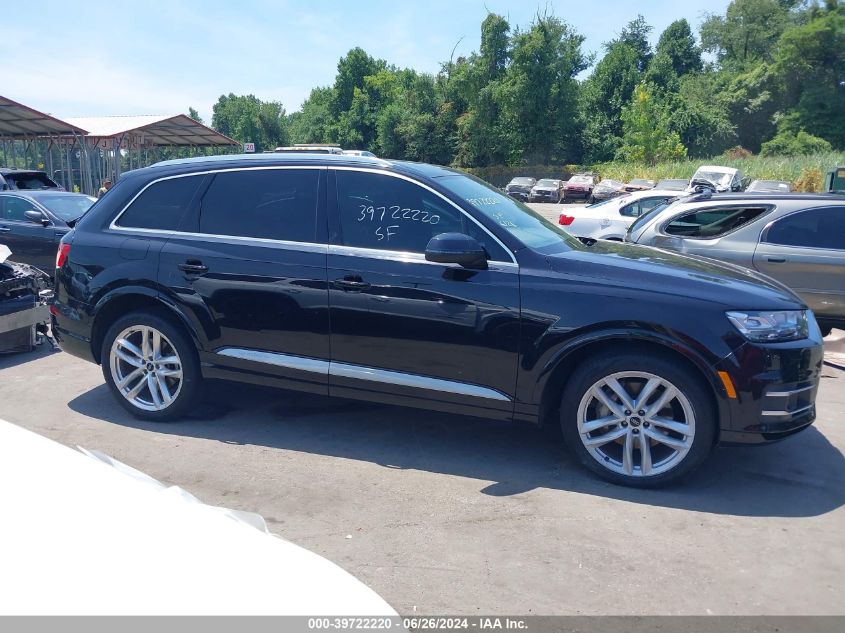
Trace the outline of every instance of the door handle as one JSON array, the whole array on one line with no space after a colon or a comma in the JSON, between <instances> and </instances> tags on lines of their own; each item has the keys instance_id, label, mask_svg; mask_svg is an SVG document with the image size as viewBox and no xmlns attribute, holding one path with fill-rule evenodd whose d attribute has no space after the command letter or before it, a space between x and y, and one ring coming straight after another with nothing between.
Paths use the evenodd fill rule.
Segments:
<instances>
[{"instance_id":1,"label":"door handle","mask_svg":"<svg viewBox=\"0 0 845 633\"><path fill-rule=\"evenodd\" d=\"M767 257L767 261L771 263L784 263L786 262L786 258L780 257Z\"/></svg>"},{"instance_id":2,"label":"door handle","mask_svg":"<svg viewBox=\"0 0 845 633\"><path fill-rule=\"evenodd\" d=\"M362 280L361 276L349 276L335 280L335 285L344 290L353 291L361 291L370 288L371 284Z\"/></svg>"},{"instance_id":3,"label":"door handle","mask_svg":"<svg viewBox=\"0 0 845 633\"><path fill-rule=\"evenodd\" d=\"M207 266L203 265L201 261L197 260L188 260L184 263L177 266L182 271L188 274L201 275L205 273L209 270Z\"/></svg>"}]
</instances>

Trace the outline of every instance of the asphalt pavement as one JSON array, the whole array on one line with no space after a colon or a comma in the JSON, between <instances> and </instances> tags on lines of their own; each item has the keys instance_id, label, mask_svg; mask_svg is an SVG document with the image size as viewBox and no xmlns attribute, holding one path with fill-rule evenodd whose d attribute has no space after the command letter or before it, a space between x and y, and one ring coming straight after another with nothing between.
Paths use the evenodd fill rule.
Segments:
<instances>
[{"instance_id":1,"label":"asphalt pavement","mask_svg":"<svg viewBox=\"0 0 845 633\"><path fill-rule=\"evenodd\" d=\"M818 420L813 427L774 446L717 449L708 462L682 485L659 491L636 491L603 483L572 463L550 433L522 425L283 392L237 384L209 383L202 406L186 421L167 424L144 423L129 416L110 396L98 367L44 346L34 353L0 357L0 417L70 446L100 450L169 484L179 485L208 503L261 513L273 532L331 559L367 583L403 614L845 614L845 547L845 459L845 370L825 365L818 400Z\"/></svg>"}]
</instances>

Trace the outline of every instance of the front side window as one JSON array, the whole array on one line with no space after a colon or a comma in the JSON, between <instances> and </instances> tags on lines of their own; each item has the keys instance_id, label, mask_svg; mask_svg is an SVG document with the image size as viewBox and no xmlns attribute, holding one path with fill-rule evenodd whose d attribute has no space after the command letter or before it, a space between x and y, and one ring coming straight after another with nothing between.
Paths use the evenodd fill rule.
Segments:
<instances>
[{"instance_id":1,"label":"front side window","mask_svg":"<svg viewBox=\"0 0 845 633\"><path fill-rule=\"evenodd\" d=\"M203 197L200 208L199 231L206 234L247 237L300 242L314 242L316 238L316 218L318 191L319 169L260 169L217 173Z\"/></svg>"},{"instance_id":2,"label":"front side window","mask_svg":"<svg viewBox=\"0 0 845 633\"><path fill-rule=\"evenodd\" d=\"M789 246L845 250L845 207L831 207L820 209L814 209L795 213L777 220L767 231L763 241L767 243Z\"/></svg>"},{"instance_id":3,"label":"front side window","mask_svg":"<svg viewBox=\"0 0 845 633\"><path fill-rule=\"evenodd\" d=\"M35 205L25 199L12 196L4 196L2 200L2 208L0 208L0 217L5 220L27 222L29 221L24 214L28 211L36 211L40 212Z\"/></svg>"},{"instance_id":4,"label":"front side window","mask_svg":"<svg viewBox=\"0 0 845 633\"><path fill-rule=\"evenodd\" d=\"M424 253L429 241L435 236L444 233L455 232L470 235L479 241L493 261L511 261L505 250L481 228L454 206L430 191L414 183L400 178L369 172L338 170L336 174L339 218L342 244L347 246L418 253Z\"/></svg>"},{"instance_id":5,"label":"front side window","mask_svg":"<svg viewBox=\"0 0 845 633\"><path fill-rule=\"evenodd\" d=\"M201 175L172 178L155 182L145 189L141 193L129 206L115 223L120 227L129 228L168 230L177 230L203 179Z\"/></svg>"},{"instance_id":6,"label":"front side window","mask_svg":"<svg viewBox=\"0 0 845 633\"><path fill-rule=\"evenodd\" d=\"M666 234L686 237L708 239L722 236L752 221L769 210L767 207L746 207L704 208L682 215L668 223L663 230Z\"/></svg>"}]
</instances>

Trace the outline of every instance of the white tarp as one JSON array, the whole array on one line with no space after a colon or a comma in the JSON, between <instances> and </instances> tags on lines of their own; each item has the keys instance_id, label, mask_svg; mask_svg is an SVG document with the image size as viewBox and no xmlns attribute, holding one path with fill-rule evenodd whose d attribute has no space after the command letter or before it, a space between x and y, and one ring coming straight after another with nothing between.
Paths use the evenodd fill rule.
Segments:
<instances>
[{"instance_id":1,"label":"white tarp","mask_svg":"<svg viewBox=\"0 0 845 633\"><path fill-rule=\"evenodd\" d=\"M142 473L99 454L85 455L0 419L0 541L3 571L0 575L0 614L81 615L190 615L396 615L389 605L368 587L330 561L266 532L262 518L206 505L179 488L165 486Z\"/></svg>"}]
</instances>

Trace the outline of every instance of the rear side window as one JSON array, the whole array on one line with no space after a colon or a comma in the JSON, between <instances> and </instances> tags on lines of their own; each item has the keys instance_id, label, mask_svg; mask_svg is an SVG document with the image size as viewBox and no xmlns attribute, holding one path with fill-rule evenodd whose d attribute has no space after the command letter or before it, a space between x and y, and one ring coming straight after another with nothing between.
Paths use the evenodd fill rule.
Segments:
<instances>
[{"instance_id":1,"label":"rear side window","mask_svg":"<svg viewBox=\"0 0 845 633\"><path fill-rule=\"evenodd\" d=\"M695 238L713 238L722 236L754 220L768 211L768 207L744 207L706 208L682 215L666 225L663 230L666 234Z\"/></svg>"},{"instance_id":2,"label":"rear side window","mask_svg":"<svg viewBox=\"0 0 845 633\"><path fill-rule=\"evenodd\" d=\"M203 198L200 211L199 232L208 234L303 242L314 242L316 237L316 222L319 170L307 169L269 169L265 170L248 170L217 173Z\"/></svg>"},{"instance_id":3,"label":"rear side window","mask_svg":"<svg viewBox=\"0 0 845 633\"><path fill-rule=\"evenodd\" d=\"M767 243L789 246L845 250L845 207L829 207L831 208L815 209L795 213L777 220L768 230L763 241Z\"/></svg>"},{"instance_id":4,"label":"rear side window","mask_svg":"<svg viewBox=\"0 0 845 633\"><path fill-rule=\"evenodd\" d=\"M167 179L153 183L138 196L118 219L116 223L119 227L167 230L177 230L203 179L201 175Z\"/></svg>"}]
</instances>

